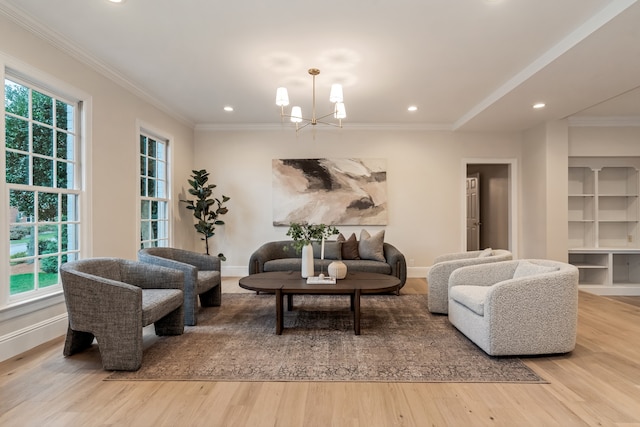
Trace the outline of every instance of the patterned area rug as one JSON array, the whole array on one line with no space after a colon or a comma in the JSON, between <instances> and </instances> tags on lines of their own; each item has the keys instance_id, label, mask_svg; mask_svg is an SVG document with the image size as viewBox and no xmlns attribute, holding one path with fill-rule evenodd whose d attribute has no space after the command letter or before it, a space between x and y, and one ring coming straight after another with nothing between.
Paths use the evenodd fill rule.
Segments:
<instances>
[{"instance_id":1,"label":"patterned area rug","mask_svg":"<svg viewBox=\"0 0 640 427\"><path fill-rule=\"evenodd\" d=\"M353 315L349 308L349 296L294 296L294 311L285 311L283 335L275 335L275 299L273 295L237 294L223 294L222 307L201 309L197 326L186 327L182 336L160 337L144 351L141 369L135 372L114 372L106 380L186 380L225 381L352 381L375 382L514 382L541 383L545 382L517 358L488 356L451 325L445 316L436 316L428 313L426 295L379 295L362 297L361 336L355 336L353 330Z\"/></svg>"}]
</instances>

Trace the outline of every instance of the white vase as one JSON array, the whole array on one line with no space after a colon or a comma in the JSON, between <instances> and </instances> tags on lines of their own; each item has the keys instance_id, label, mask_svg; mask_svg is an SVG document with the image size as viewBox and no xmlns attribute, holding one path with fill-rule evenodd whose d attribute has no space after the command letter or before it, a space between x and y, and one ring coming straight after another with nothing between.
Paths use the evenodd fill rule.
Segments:
<instances>
[{"instance_id":1,"label":"white vase","mask_svg":"<svg viewBox=\"0 0 640 427\"><path fill-rule=\"evenodd\" d=\"M302 250L301 269L302 278L306 278L314 276L314 267L313 248L311 244L303 246Z\"/></svg>"},{"instance_id":2,"label":"white vase","mask_svg":"<svg viewBox=\"0 0 640 427\"><path fill-rule=\"evenodd\" d=\"M330 277L334 277L337 279L343 279L346 277L347 271L347 265L340 261L334 261L329 264L328 268L328 272L330 276Z\"/></svg>"}]
</instances>

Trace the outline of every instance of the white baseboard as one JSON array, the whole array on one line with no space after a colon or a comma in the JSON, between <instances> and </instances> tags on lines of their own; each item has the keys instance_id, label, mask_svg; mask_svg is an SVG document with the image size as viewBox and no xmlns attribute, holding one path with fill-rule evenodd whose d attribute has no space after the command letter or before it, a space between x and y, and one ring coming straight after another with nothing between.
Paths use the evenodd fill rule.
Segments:
<instances>
[{"instance_id":1,"label":"white baseboard","mask_svg":"<svg viewBox=\"0 0 640 427\"><path fill-rule=\"evenodd\" d=\"M221 273L223 277L243 277L248 275L248 266L222 266ZM407 277L414 278L426 278L429 268L430 267L407 267Z\"/></svg>"},{"instance_id":2,"label":"white baseboard","mask_svg":"<svg viewBox=\"0 0 640 427\"><path fill-rule=\"evenodd\" d=\"M0 337L0 362L11 358L62 335L66 334L68 323L67 312L38 323L29 326L20 330L15 331Z\"/></svg>"}]
</instances>

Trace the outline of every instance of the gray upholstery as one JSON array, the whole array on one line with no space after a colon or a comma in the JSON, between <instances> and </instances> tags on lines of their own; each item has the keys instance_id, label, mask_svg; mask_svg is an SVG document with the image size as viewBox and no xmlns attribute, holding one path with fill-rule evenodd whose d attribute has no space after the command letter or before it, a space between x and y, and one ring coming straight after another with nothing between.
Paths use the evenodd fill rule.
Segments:
<instances>
[{"instance_id":1,"label":"gray upholstery","mask_svg":"<svg viewBox=\"0 0 640 427\"><path fill-rule=\"evenodd\" d=\"M61 265L60 272L68 314L69 324L63 354L69 356L88 348L96 337L104 369L109 370L137 370L141 366L143 349L142 334L143 327L154 323L156 335L178 335L183 333L184 327L183 300L183 274L176 270L133 261L114 258L95 258L69 262Z\"/></svg>"},{"instance_id":2,"label":"gray upholstery","mask_svg":"<svg viewBox=\"0 0 640 427\"><path fill-rule=\"evenodd\" d=\"M138 259L143 262L176 269L184 272L184 305L185 325L193 326L197 324L198 296L202 307L221 306L221 263L219 258L176 248L155 247L141 249L138 253Z\"/></svg>"},{"instance_id":3,"label":"gray upholstery","mask_svg":"<svg viewBox=\"0 0 640 427\"><path fill-rule=\"evenodd\" d=\"M576 343L578 299L578 271L575 266L561 262L546 260L514 260L495 263L477 265L459 268L451 274L449 282L449 320L459 330L487 353L492 356L511 355L528 355L565 353L573 350Z\"/></svg>"},{"instance_id":4,"label":"gray upholstery","mask_svg":"<svg viewBox=\"0 0 640 427\"><path fill-rule=\"evenodd\" d=\"M292 240L288 241L274 241L265 243L252 254L249 261L249 274L253 274L271 271L301 271L301 254L296 252ZM406 260L403 254L391 244L384 242L383 247L386 262L367 260L340 260L346 264L348 271L368 272L392 275L400 279L400 288L405 285L407 274ZM329 265L334 259L320 259L314 258L314 268L318 274L322 268L326 272Z\"/></svg>"},{"instance_id":5,"label":"gray upholstery","mask_svg":"<svg viewBox=\"0 0 640 427\"><path fill-rule=\"evenodd\" d=\"M430 269L427 275L428 293L428 308L430 312L435 313L447 314L448 310L448 283L451 273L455 270L461 267L479 264L512 260L512 255L510 251L499 249L492 249L489 256L479 256L485 251L472 251L447 254L439 256L434 259L434 264Z\"/></svg>"}]
</instances>

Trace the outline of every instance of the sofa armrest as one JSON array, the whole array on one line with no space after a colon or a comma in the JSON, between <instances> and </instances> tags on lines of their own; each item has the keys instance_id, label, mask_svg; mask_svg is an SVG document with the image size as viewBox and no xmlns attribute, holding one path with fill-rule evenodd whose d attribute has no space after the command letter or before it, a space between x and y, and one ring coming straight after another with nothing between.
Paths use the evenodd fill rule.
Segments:
<instances>
[{"instance_id":1,"label":"sofa armrest","mask_svg":"<svg viewBox=\"0 0 640 427\"><path fill-rule=\"evenodd\" d=\"M276 241L268 242L259 247L250 257L248 269L250 274L254 274L264 272L264 263L271 260L277 259L301 257L293 245L293 240L287 241Z\"/></svg>"},{"instance_id":2,"label":"sofa armrest","mask_svg":"<svg viewBox=\"0 0 640 427\"><path fill-rule=\"evenodd\" d=\"M385 242L383 245L384 254L386 262L390 265L391 269L391 275L392 275L400 279L400 288L404 286L406 282L407 275L407 271L406 260L402 252L400 252L397 248L390 244Z\"/></svg>"}]
</instances>

